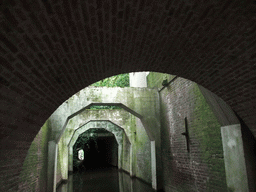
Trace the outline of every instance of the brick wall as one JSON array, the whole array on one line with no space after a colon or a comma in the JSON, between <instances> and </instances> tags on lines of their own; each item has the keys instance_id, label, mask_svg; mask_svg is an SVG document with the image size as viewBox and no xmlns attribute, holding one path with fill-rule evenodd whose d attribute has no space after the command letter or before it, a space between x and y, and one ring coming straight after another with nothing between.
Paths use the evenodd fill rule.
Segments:
<instances>
[{"instance_id":1,"label":"brick wall","mask_svg":"<svg viewBox=\"0 0 256 192\"><path fill-rule=\"evenodd\" d=\"M221 126L196 84L191 81L181 78L177 78L167 87L160 92L161 104L161 139L164 182L164 191L227 191L224 161L220 128ZM162 87L161 84L163 79L171 80L174 76L156 73L151 73L148 77L148 84L152 87ZM187 120L187 124L189 135L189 151L188 153L186 138L182 133L185 132L185 117Z\"/></svg>"},{"instance_id":2,"label":"brick wall","mask_svg":"<svg viewBox=\"0 0 256 192\"><path fill-rule=\"evenodd\" d=\"M48 147L48 143L50 136L50 130L48 122L48 120L41 129L31 144L24 162L23 165L22 170L19 176L19 180L18 191L22 192L33 191L42 192L46 191L47 185L47 179Z\"/></svg>"},{"instance_id":3,"label":"brick wall","mask_svg":"<svg viewBox=\"0 0 256 192\"><path fill-rule=\"evenodd\" d=\"M75 93L90 84L109 76L121 73L136 71L155 71L178 75L194 81L215 93L228 103L244 121L255 136L256 132L255 116L256 112L256 72L255 60L256 56L256 28L255 15L256 5L254 0L242 1L238 0L208 1L199 2L195 0L185 1L175 1L163 0L159 1L129 0L119 1L115 0L101 1L97 0L64 2L59 0L51 1L6 0L1 4L0 15L0 139L0 191L15 191L18 187L18 178L25 158L32 141L44 123L58 106Z\"/></svg>"}]
</instances>

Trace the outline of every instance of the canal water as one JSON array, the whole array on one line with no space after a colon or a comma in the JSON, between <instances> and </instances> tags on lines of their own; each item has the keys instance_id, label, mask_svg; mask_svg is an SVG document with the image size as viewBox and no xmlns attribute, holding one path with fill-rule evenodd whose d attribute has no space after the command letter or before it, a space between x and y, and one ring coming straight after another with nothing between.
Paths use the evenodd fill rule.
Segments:
<instances>
[{"instance_id":1,"label":"canal water","mask_svg":"<svg viewBox=\"0 0 256 192\"><path fill-rule=\"evenodd\" d=\"M150 185L140 180L135 178L131 178L126 172L120 171L119 172L117 168L109 167L108 168L87 170L82 172L76 172L69 176L68 182L62 184L57 188L57 192L155 192Z\"/></svg>"}]
</instances>

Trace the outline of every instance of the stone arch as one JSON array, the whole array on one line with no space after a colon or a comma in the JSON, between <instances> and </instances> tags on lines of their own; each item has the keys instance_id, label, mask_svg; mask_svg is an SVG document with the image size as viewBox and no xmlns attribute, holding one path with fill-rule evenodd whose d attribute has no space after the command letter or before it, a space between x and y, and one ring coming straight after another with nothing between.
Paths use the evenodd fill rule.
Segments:
<instances>
[{"instance_id":1,"label":"stone arch","mask_svg":"<svg viewBox=\"0 0 256 192\"><path fill-rule=\"evenodd\" d=\"M57 138L57 142L59 142L64 132L69 121L70 120L77 115L83 111L90 108L91 106L96 105L111 106L109 105L114 106L119 106L121 107L128 112L140 119L142 118L142 116L134 111L128 107L121 103L92 103L83 108L79 110L72 114L73 115L68 116L64 124L58 137Z\"/></svg>"},{"instance_id":2,"label":"stone arch","mask_svg":"<svg viewBox=\"0 0 256 192\"><path fill-rule=\"evenodd\" d=\"M88 116L90 117L86 116L86 118L81 118L78 116L84 112L82 111L86 109L81 110L80 109L79 113L74 113L76 114L71 116L73 117L71 118L68 117L65 124L62 129L62 134L59 139L58 140L57 139L58 143L65 133L66 128L69 128L69 126L73 127L74 133L73 132L71 136L69 133L69 136L65 135L66 138L68 138L66 142L66 143L68 146L70 142L72 138L72 137L77 130L84 126L89 122L96 121L100 122L101 121L108 121L124 130L125 134L128 136L129 140L130 143L132 140L129 135L131 133L127 133L128 129L129 131L128 127L117 120L116 121L114 117L111 117L114 115L110 113L110 115L106 117L107 116L101 117L101 115L97 116L99 117L92 116L94 117ZM124 111L128 114L132 114L126 110ZM135 119L139 121L138 117L135 116ZM118 114L118 115L122 115L123 113L122 114ZM98 114L101 112L99 111L100 112L96 114ZM88 107L85 108L87 109ZM107 114L109 114L108 112Z\"/></svg>"},{"instance_id":3,"label":"stone arch","mask_svg":"<svg viewBox=\"0 0 256 192\"><path fill-rule=\"evenodd\" d=\"M90 129L97 128L102 128L114 134L116 139L118 143L119 144L123 143L121 142L122 138L119 139L121 133L117 133L116 129L115 131L114 131L110 129L114 127L120 129L125 134L128 139L128 141L131 145L131 142L124 129L125 128L123 128L108 120L92 120L90 121L85 123L81 126L79 128L75 129L75 131L72 136L69 143L68 142L68 147L73 147L79 135L86 131Z\"/></svg>"},{"instance_id":4,"label":"stone arch","mask_svg":"<svg viewBox=\"0 0 256 192\"><path fill-rule=\"evenodd\" d=\"M133 152L132 154L133 149L132 144L124 129L123 128L108 120L92 120L85 123L81 126L76 129L68 143L66 147L68 152L67 160L63 161L67 163L61 164L62 180L67 180L68 178L68 171L73 171L73 146L78 138L80 134L89 130L90 129L94 129L101 128L105 129L113 134L118 144L118 167L119 169L123 169L122 163L121 158L122 158L123 144L123 140L128 141L129 151L129 169L124 169L124 170L128 171L132 176L134 171L133 162ZM51 190L55 191L58 183L59 182L57 178L58 164L58 145L57 145L55 150L57 151L51 155L55 157L53 158L50 157L48 163L50 167L48 167L48 172L50 171L52 173L48 173L48 183L48 189ZM127 139L123 139L123 135L125 138ZM54 162L51 160L54 159ZM52 167L52 163L53 165L53 170ZM62 150L66 150L64 149L62 148Z\"/></svg>"},{"instance_id":5,"label":"stone arch","mask_svg":"<svg viewBox=\"0 0 256 192\"><path fill-rule=\"evenodd\" d=\"M56 134L56 142L58 143L64 131L69 120L86 109L93 105L115 105L121 107L138 118L142 121L146 120L145 121L144 126L150 140L153 141L155 140L154 135L149 128L150 127L146 122L148 117L152 118L157 117L154 122L156 122L155 126L159 127L159 123L157 111L157 105L158 98L157 93L153 90L138 89L128 88L110 88L106 89L100 88L91 88L87 87L87 88L81 90L75 94L70 98L60 105L55 111L49 118L50 120L53 119L53 126L57 130L60 132ZM143 110L139 105L144 102L145 97L149 100L147 102L153 106L147 106L151 109ZM54 119L59 119L56 122Z\"/></svg>"},{"instance_id":6,"label":"stone arch","mask_svg":"<svg viewBox=\"0 0 256 192\"><path fill-rule=\"evenodd\" d=\"M58 108L50 117L51 123L56 129L60 127L61 129L58 134L56 138L56 143L59 143L61 137L64 132L69 121L71 119L86 109L93 105L117 105L123 107L127 111L137 117L139 123L145 130L148 137L150 141L151 149L151 169L152 187L156 190L159 177L161 170L160 130L159 110L158 95L156 90L147 89L139 88L133 89L135 88L89 88L89 87L80 91L60 106ZM134 164L130 172L133 177L134 175ZM64 177L67 178L67 172ZM59 121L55 121L56 118ZM155 128L158 131L154 131ZM134 150L131 150L133 154Z\"/></svg>"},{"instance_id":7,"label":"stone arch","mask_svg":"<svg viewBox=\"0 0 256 192\"><path fill-rule=\"evenodd\" d=\"M128 137L123 128L120 127L116 125L110 121L89 121L82 126L77 129L76 130L72 136L72 137L67 147L69 148L69 157L73 157L71 149L77 140L80 134L87 131L87 130L92 129L102 128L110 132L114 135L117 142L119 146L118 151L118 168L121 169L122 169L121 156L122 152L123 138L123 133L128 140L128 142L131 148L131 143ZM73 160L74 159L69 159L69 165ZM130 157L129 159L131 160L132 158ZM130 162L130 166L132 165Z\"/></svg>"}]
</instances>

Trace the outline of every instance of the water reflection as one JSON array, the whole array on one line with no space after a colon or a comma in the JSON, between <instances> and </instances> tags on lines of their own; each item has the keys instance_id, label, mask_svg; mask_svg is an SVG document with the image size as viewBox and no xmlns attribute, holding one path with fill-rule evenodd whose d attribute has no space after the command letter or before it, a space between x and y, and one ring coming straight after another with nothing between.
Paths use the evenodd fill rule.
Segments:
<instances>
[{"instance_id":1,"label":"water reflection","mask_svg":"<svg viewBox=\"0 0 256 192\"><path fill-rule=\"evenodd\" d=\"M106 192L112 191L110 192L151 192L155 191L147 184L135 178L131 179L127 173L120 171L114 168L104 168L106 169L87 170L84 172L77 172L72 175L69 175L69 180L65 183L58 187L57 192L89 192L93 191Z\"/></svg>"}]
</instances>

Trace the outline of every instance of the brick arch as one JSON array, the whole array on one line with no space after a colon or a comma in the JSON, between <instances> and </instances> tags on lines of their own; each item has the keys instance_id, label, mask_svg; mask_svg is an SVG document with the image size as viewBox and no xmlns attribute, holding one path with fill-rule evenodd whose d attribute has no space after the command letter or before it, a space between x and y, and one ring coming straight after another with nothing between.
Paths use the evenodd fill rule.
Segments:
<instances>
[{"instance_id":1,"label":"brick arch","mask_svg":"<svg viewBox=\"0 0 256 192\"><path fill-rule=\"evenodd\" d=\"M30 144L45 121L61 103L83 88L96 81L119 73L141 71L153 71L174 74L191 80L214 92L230 105L244 121L256 136L256 124L255 120L256 108L256 71L256 40L256 29L255 14L256 6L254 1L225 0L216 2L206 1L199 3L195 0L185 1L147 1L120 1L110 0L109 4L98 1L78 1L63 3L57 0L53 2L29 1L5 1L0 10L1 23L0 42L0 84L1 110L0 114L1 162L1 176L8 176L1 180L0 186L10 190L17 189L17 183L14 182L18 175Z\"/></svg>"}]
</instances>

